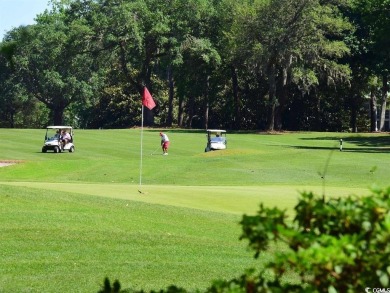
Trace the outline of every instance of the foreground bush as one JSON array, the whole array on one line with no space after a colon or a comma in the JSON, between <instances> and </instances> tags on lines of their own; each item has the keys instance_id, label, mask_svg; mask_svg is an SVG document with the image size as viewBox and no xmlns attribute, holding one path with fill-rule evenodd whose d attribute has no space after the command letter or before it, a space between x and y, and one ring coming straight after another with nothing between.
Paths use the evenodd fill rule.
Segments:
<instances>
[{"instance_id":1,"label":"foreground bush","mask_svg":"<svg viewBox=\"0 0 390 293\"><path fill-rule=\"evenodd\" d=\"M257 272L253 269L247 271L241 277L232 280L215 282L206 292L372 292L375 287L386 291L390 284L390 188L385 189L373 189L371 195L362 197L352 196L337 199L318 197L311 193L302 193L295 210L296 216L293 221L289 220L285 211L275 208L267 208L262 205L256 215L252 216L244 215L241 223L243 230L241 238L249 241L250 248L254 250L256 259L261 257L261 253L277 243L285 243L287 248L275 253L274 257L261 272ZM120 291L120 285L117 281L112 288L107 278L102 292L136 292L131 290ZM295 284L284 282L286 274L292 272L298 275ZM173 286L159 292L185 292L184 289Z\"/></svg>"}]
</instances>

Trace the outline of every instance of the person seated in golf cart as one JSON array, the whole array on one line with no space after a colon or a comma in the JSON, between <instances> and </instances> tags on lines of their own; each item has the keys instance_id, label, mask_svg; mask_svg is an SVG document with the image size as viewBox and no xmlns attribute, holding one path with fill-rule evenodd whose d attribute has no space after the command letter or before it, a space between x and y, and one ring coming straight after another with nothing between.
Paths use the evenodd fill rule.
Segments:
<instances>
[{"instance_id":1,"label":"person seated in golf cart","mask_svg":"<svg viewBox=\"0 0 390 293\"><path fill-rule=\"evenodd\" d=\"M57 130L53 137L50 138L50 140L60 140L61 138L60 132L61 131Z\"/></svg>"},{"instance_id":2,"label":"person seated in golf cart","mask_svg":"<svg viewBox=\"0 0 390 293\"><path fill-rule=\"evenodd\" d=\"M67 132L64 130L62 130L61 133L61 138L62 148L64 148L64 147L67 143L72 141L71 135Z\"/></svg>"},{"instance_id":3,"label":"person seated in golf cart","mask_svg":"<svg viewBox=\"0 0 390 293\"><path fill-rule=\"evenodd\" d=\"M218 132L214 138L211 138L211 142L222 142L225 140L220 136L220 132L219 134Z\"/></svg>"}]
</instances>

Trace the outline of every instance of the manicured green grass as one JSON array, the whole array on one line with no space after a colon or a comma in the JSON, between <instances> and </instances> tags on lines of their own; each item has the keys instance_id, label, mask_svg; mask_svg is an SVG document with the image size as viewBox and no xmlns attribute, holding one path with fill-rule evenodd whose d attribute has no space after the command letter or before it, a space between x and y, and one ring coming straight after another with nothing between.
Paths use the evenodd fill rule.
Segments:
<instances>
[{"instance_id":1,"label":"manicured green grass","mask_svg":"<svg viewBox=\"0 0 390 293\"><path fill-rule=\"evenodd\" d=\"M4 186L0 196L2 212L0 216L2 244L0 267L0 292L96 292L106 275L121 280L123 286L150 289L164 288L171 284L176 284L193 290L208 287L212 278L233 277L240 271L253 264L250 253L245 249L245 244L238 241L239 229L237 223L239 219L238 215L208 212L202 210L144 203L130 200L120 200L61 192Z\"/></svg>"},{"instance_id":2,"label":"manicured green grass","mask_svg":"<svg viewBox=\"0 0 390 293\"><path fill-rule=\"evenodd\" d=\"M228 150L204 153L205 142L205 133L193 131L167 131L172 141L169 156L151 155L159 146L158 130L144 131L142 175L142 183L146 185L233 186L262 186L266 185L321 186L323 182L322 174L326 169L325 184L329 186L368 188L373 183L382 183L388 180L389 168L387 162L390 149L389 135L367 134L299 133L269 135L265 134L228 134ZM52 153L41 154L40 150L44 134L43 130L2 130L0 145L1 150L0 159L23 160L23 164L0 170L1 181L83 182L98 182L138 184L140 175L140 130L76 130L75 138L76 152L71 154L67 153L56 154ZM344 151L339 151L339 138L344 139Z\"/></svg>"},{"instance_id":3,"label":"manicured green grass","mask_svg":"<svg viewBox=\"0 0 390 293\"><path fill-rule=\"evenodd\" d=\"M248 266L260 266L272 256L272 252L254 261L244 242L239 242L241 214L254 213L260 203L287 209L291 219L299 191L310 190L327 196L362 195L372 185L389 186L389 168L390 138L388 134L305 133L266 134L246 133L228 133L228 150L204 153L206 140L204 131L166 130L172 142L168 157L160 155L158 130L144 129L142 171L140 173L140 130L75 130L76 153L40 153L45 130L0 129L0 161L17 160L18 164L0 169L0 232L2 236L2 246L0 262L0 292L97 292L106 276L112 280L119 279L123 286L147 290L165 288L172 283L190 290L207 288L213 279L238 277ZM339 151L339 138L343 139L343 152ZM283 248L273 247L273 251Z\"/></svg>"}]
</instances>

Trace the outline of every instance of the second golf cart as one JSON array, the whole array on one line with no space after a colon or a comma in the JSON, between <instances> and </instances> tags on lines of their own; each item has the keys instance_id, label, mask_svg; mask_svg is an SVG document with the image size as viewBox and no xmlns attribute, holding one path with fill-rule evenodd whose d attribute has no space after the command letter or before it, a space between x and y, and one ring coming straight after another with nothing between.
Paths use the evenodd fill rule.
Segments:
<instances>
[{"instance_id":1,"label":"second golf cart","mask_svg":"<svg viewBox=\"0 0 390 293\"><path fill-rule=\"evenodd\" d=\"M64 151L75 152L75 147L73 143L73 128L70 126L47 126L44 144L42 148L42 152L45 153L50 150L58 153Z\"/></svg>"},{"instance_id":2,"label":"second golf cart","mask_svg":"<svg viewBox=\"0 0 390 293\"><path fill-rule=\"evenodd\" d=\"M223 150L227 148L226 130L214 129L208 129L207 132L207 144L204 152L208 152L212 150Z\"/></svg>"}]
</instances>

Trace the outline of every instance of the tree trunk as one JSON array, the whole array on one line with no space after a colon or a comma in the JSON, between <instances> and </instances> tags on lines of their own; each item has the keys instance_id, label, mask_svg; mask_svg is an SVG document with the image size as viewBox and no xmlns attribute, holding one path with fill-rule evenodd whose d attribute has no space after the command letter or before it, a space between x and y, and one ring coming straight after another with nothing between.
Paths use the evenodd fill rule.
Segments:
<instances>
[{"instance_id":1,"label":"tree trunk","mask_svg":"<svg viewBox=\"0 0 390 293\"><path fill-rule=\"evenodd\" d=\"M54 125L62 125L63 123L63 118L64 108L61 108L57 107L53 109L52 108L53 114L53 121Z\"/></svg>"},{"instance_id":2,"label":"tree trunk","mask_svg":"<svg viewBox=\"0 0 390 293\"><path fill-rule=\"evenodd\" d=\"M283 68L281 71L282 77L281 81L279 84L279 90L277 91L278 101L278 105L276 106L275 113L275 119L274 123L275 127L277 130L281 130L283 126L283 122L282 122L285 109L288 97L287 86L287 81L288 75L287 68Z\"/></svg>"},{"instance_id":3,"label":"tree trunk","mask_svg":"<svg viewBox=\"0 0 390 293\"><path fill-rule=\"evenodd\" d=\"M205 106L204 117L204 129L208 129L209 117L209 102L207 101Z\"/></svg>"},{"instance_id":4,"label":"tree trunk","mask_svg":"<svg viewBox=\"0 0 390 293\"><path fill-rule=\"evenodd\" d=\"M288 55L284 63L280 73L281 73L281 77L282 77L279 83L279 89L277 93L278 101L278 105L276 106L275 121L275 125L278 130L281 130L283 126L283 118L286 107L286 106L288 99L288 87L287 87L289 83L289 69L290 69L293 62L293 57L292 55Z\"/></svg>"},{"instance_id":5,"label":"tree trunk","mask_svg":"<svg viewBox=\"0 0 390 293\"><path fill-rule=\"evenodd\" d=\"M11 111L10 116L10 128L15 128L15 118L14 120L15 116L15 112L13 111Z\"/></svg>"},{"instance_id":6,"label":"tree trunk","mask_svg":"<svg viewBox=\"0 0 390 293\"><path fill-rule=\"evenodd\" d=\"M234 103L234 117L233 121L234 121L232 129L240 129L241 127L241 122L240 99L239 94L238 79L236 69L234 66L231 66L232 82Z\"/></svg>"},{"instance_id":7,"label":"tree trunk","mask_svg":"<svg viewBox=\"0 0 390 293\"><path fill-rule=\"evenodd\" d=\"M172 69L169 65L168 71L168 75L169 91L168 108L167 119L166 123L168 127L171 127L173 122L173 108L174 90L174 83Z\"/></svg>"},{"instance_id":8,"label":"tree trunk","mask_svg":"<svg viewBox=\"0 0 390 293\"><path fill-rule=\"evenodd\" d=\"M153 110L151 110L146 107L144 107L144 126L150 126L150 127L154 125L154 114Z\"/></svg>"},{"instance_id":9,"label":"tree trunk","mask_svg":"<svg viewBox=\"0 0 390 293\"><path fill-rule=\"evenodd\" d=\"M350 122L351 128L353 133L357 133L358 132L357 125L357 105L356 99L358 99L360 98L356 95L355 94L352 100L351 107L351 117Z\"/></svg>"},{"instance_id":10,"label":"tree trunk","mask_svg":"<svg viewBox=\"0 0 390 293\"><path fill-rule=\"evenodd\" d=\"M316 91L315 90L315 95L317 100L317 104L316 108L317 112L315 122L315 130L319 131L323 131L323 115L324 117L322 110L321 99L321 95Z\"/></svg>"},{"instance_id":11,"label":"tree trunk","mask_svg":"<svg viewBox=\"0 0 390 293\"><path fill-rule=\"evenodd\" d=\"M194 114L194 97L192 96L191 95L188 99L188 117L186 125L189 128L191 128L192 121Z\"/></svg>"},{"instance_id":12,"label":"tree trunk","mask_svg":"<svg viewBox=\"0 0 390 293\"><path fill-rule=\"evenodd\" d=\"M269 69L268 72L269 93L268 114L267 129L268 131L272 131L274 130L275 122L275 111L277 103L276 90L276 73L275 66L276 65L272 64Z\"/></svg>"},{"instance_id":13,"label":"tree trunk","mask_svg":"<svg viewBox=\"0 0 390 293\"><path fill-rule=\"evenodd\" d=\"M385 116L386 112L387 100L388 87L387 82L388 84L388 78L387 74L383 74L382 79L383 83L382 92L381 111L380 121L380 125L379 129L380 131L384 131L385 123Z\"/></svg>"},{"instance_id":14,"label":"tree trunk","mask_svg":"<svg viewBox=\"0 0 390 293\"><path fill-rule=\"evenodd\" d=\"M207 76L206 83L206 85L204 95L205 106L204 107L204 129L208 129L209 119L209 94L210 80L210 76Z\"/></svg>"},{"instance_id":15,"label":"tree trunk","mask_svg":"<svg viewBox=\"0 0 390 293\"><path fill-rule=\"evenodd\" d=\"M178 118L178 127L183 127L184 123L184 108L185 104L184 99L183 97L179 97L179 101Z\"/></svg>"},{"instance_id":16,"label":"tree trunk","mask_svg":"<svg viewBox=\"0 0 390 293\"><path fill-rule=\"evenodd\" d=\"M372 86L370 93L370 126L371 132L375 132L378 131L377 122L377 101L374 89Z\"/></svg>"}]
</instances>

